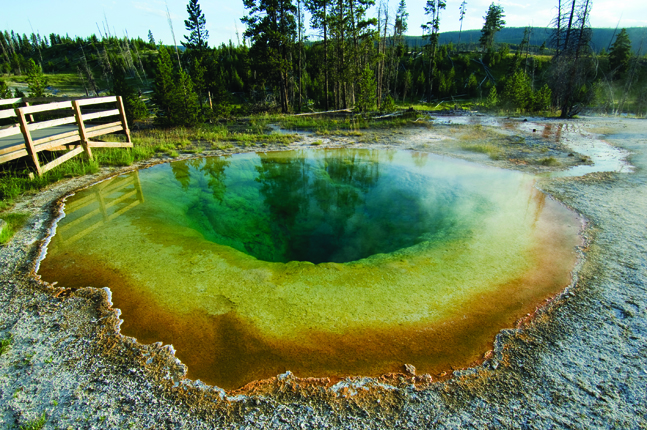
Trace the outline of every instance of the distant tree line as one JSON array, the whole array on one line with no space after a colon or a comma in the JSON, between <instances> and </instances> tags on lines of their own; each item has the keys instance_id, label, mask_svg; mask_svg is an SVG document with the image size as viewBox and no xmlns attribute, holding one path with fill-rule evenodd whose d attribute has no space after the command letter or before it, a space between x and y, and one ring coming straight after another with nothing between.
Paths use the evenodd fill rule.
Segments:
<instances>
[{"instance_id":1,"label":"distant tree line","mask_svg":"<svg viewBox=\"0 0 647 430\"><path fill-rule=\"evenodd\" d=\"M443 101L477 100L489 108L520 112L557 111L569 118L586 107L597 106L600 110L617 112L628 107L644 112L647 107L647 65L640 48L632 47L627 30L619 30L608 50L598 54L591 48L590 0L559 0L550 39L539 47L532 44L534 28L524 28L519 44L496 44L496 35L505 27L505 12L500 4L492 3L484 13L484 24L476 45L441 43L442 13L448 5L443 0L427 0L423 11L428 21L423 25L424 43L413 45L407 33L409 12L405 0L400 0L395 12L373 0L243 0L248 13L241 21L245 24L242 41L210 47L205 16L197 0L189 0L182 49L162 45L149 31L148 40L121 38L106 34L85 39L51 35L47 38L0 32L0 66L5 74L31 74L30 92L42 91L44 72L76 71L88 95L106 91L124 96L130 116L134 119L153 115L161 126L189 125L224 116L275 110L283 113L354 108L358 111L389 110L397 103L425 103L435 105ZM317 40L306 40L305 29L307 25L318 33ZM151 89L151 102L145 107L139 94ZM469 11L467 1L460 4L460 22ZM376 19L368 12L377 7ZM304 22L307 11L311 22Z\"/></svg>"}]
</instances>

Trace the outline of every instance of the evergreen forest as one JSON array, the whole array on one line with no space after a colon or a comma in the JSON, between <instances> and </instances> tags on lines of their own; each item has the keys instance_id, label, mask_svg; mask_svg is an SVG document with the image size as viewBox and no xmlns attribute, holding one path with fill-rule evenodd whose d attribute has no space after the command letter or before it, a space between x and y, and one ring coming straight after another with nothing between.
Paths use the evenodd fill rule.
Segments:
<instances>
[{"instance_id":1,"label":"evergreen forest","mask_svg":"<svg viewBox=\"0 0 647 430\"><path fill-rule=\"evenodd\" d=\"M400 0L395 14L373 0L243 0L248 14L241 19L244 29L237 41L211 47L205 17L198 0L189 0L181 40L170 45L158 43L151 31L146 40L100 33L84 38L65 35L18 34L10 30L0 31L0 98L24 97L122 95L131 121L146 120L163 127L188 126L230 117L266 112L283 113L348 110L363 114L412 107L429 110L460 106L513 114L535 113L568 118L585 111L610 114L631 113L643 117L647 111L647 58L643 44L644 29L591 29L589 19L592 3L588 0L558 0L552 28L505 28L505 9L494 2L483 12L483 29L442 33L442 13L448 5L443 0L427 0L424 10L409 11L404 0ZM410 13L425 14L424 36L409 36L408 19ZM317 40L306 38L306 29L316 30ZM461 5L461 21L465 13L465 1Z\"/></svg>"}]
</instances>

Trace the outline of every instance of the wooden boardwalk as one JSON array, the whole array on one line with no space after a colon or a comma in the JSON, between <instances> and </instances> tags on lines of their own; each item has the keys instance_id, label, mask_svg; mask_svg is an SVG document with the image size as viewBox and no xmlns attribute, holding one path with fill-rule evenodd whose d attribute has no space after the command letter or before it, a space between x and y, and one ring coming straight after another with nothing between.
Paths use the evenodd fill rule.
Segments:
<instances>
[{"instance_id":1,"label":"wooden boardwalk","mask_svg":"<svg viewBox=\"0 0 647 430\"><path fill-rule=\"evenodd\" d=\"M0 108L9 107L0 111L0 119L17 118L17 123L0 129L0 164L23 157L29 157L36 173L40 175L85 151L91 160L93 147L133 147L121 96L69 100L36 105L30 105L30 99L0 99ZM122 131L127 137L127 142L103 142L90 140L95 137ZM46 164L42 164L37 153L45 151L66 151L64 154ZM86 111L88 106L114 104L116 109ZM98 124L86 124L87 121L93 121L109 117L118 117L117 121ZM58 118L41 121L34 121L34 114L44 114ZM26 106L13 108L15 104L23 104Z\"/></svg>"}]
</instances>

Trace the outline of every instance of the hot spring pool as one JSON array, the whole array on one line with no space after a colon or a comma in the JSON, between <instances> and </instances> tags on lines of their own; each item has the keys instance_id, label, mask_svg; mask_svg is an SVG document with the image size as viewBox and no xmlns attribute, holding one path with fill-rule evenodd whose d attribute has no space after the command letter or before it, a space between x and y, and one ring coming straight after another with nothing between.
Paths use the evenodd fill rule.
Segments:
<instances>
[{"instance_id":1,"label":"hot spring pool","mask_svg":"<svg viewBox=\"0 0 647 430\"><path fill-rule=\"evenodd\" d=\"M401 370L404 363L414 364L420 373L437 373L476 362L491 345L495 334L567 286L575 263L581 219L537 190L532 176L423 153L389 150L349 150L343 149L261 153L197 159L157 165L96 184L69 197L38 272L44 280L71 288L90 286L111 288L114 306L122 310L122 333L146 343L174 344L177 356L189 367L189 376L229 389L290 370L299 377L375 376Z\"/></svg>"}]
</instances>

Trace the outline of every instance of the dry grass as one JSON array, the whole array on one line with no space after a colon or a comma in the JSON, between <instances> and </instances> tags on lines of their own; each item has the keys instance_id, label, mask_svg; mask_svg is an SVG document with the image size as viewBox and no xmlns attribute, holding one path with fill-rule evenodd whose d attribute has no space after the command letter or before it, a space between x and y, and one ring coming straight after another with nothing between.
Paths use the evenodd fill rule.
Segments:
<instances>
[{"instance_id":1,"label":"dry grass","mask_svg":"<svg viewBox=\"0 0 647 430\"><path fill-rule=\"evenodd\" d=\"M467 140L474 141L492 139L501 139L505 137L503 136L491 128L489 127L483 127L481 124L473 126L459 126L456 132L461 134L457 137L462 140Z\"/></svg>"}]
</instances>

